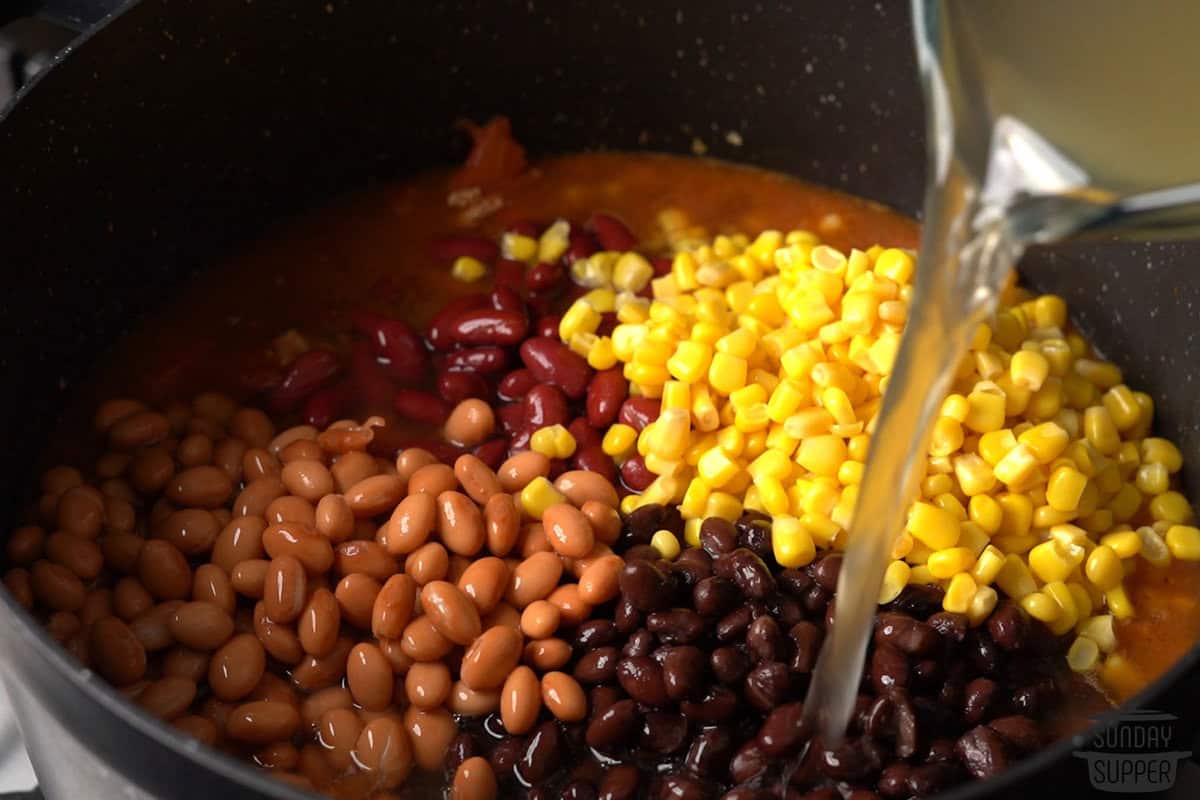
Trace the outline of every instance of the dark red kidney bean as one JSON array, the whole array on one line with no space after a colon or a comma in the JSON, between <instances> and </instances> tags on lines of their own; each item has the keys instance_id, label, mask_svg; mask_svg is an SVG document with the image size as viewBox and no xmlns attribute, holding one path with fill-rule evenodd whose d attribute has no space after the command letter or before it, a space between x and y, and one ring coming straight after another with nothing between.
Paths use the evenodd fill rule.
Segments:
<instances>
[{"instance_id":1,"label":"dark red kidney bean","mask_svg":"<svg viewBox=\"0 0 1200 800\"><path fill-rule=\"evenodd\" d=\"M1035 721L1027 717L1019 715L1013 715L995 719L988 723L988 727L994 731L1006 742L1019 753L1030 753L1039 749L1043 744L1044 738L1038 725Z\"/></svg>"},{"instance_id":2,"label":"dark red kidney bean","mask_svg":"<svg viewBox=\"0 0 1200 800\"><path fill-rule=\"evenodd\" d=\"M562 282L564 275L562 268L559 264L542 262L535 265L524 275L524 284L527 290L534 292L548 290L558 286Z\"/></svg>"},{"instance_id":3,"label":"dark red kidney bean","mask_svg":"<svg viewBox=\"0 0 1200 800\"><path fill-rule=\"evenodd\" d=\"M578 449L597 447L602 444L602 435L598 430L590 425L583 416L573 418L566 427L575 440Z\"/></svg>"},{"instance_id":4,"label":"dark red kidney bean","mask_svg":"<svg viewBox=\"0 0 1200 800\"><path fill-rule=\"evenodd\" d=\"M599 244L591 233L574 227L570 232L568 248L563 257L564 262L568 267L577 260L588 257L600 249Z\"/></svg>"},{"instance_id":5,"label":"dark red kidney bean","mask_svg":"<svg viewBox=\"0 0 1200 800\"><path fill-rule=\"evenodd\" d=\"M670 273L673 266L673 259L669 257L655 257L650 259L655 277L660 277Z\"/></svg>"},{"instance_id":6,"label":"dark red kidney bean","mask_svg":"<svg viewBox=\"0 0 1200 800\"><path fill-rule=\"evenodd\" d=\"M335 354L327 350L314 349L301 354L286 368L281 383L271 391L269 400L273 408L287 410L293 408L303 399L324 385L339 373L340 365Z\"/></svg>"},{"instance_id":7,"label":"dark red kidney bean","mask_svg":"<svg viewBox=\"0 0 1200 800\"><path fill-rule=\"evenodd\" d=\"M625 764L621 764L612 767L608 770L599 785L597 800L634 800L638 795L640 772L636 766Z\"/></svg>"},{"instance_id":8,"label":"dark red kidney bean","mask_svg":"<svg viewBox=\"0 0 1200 800\"><path fill-rule=\"evenodd\" d=\"M524 408L522 402L514 402L499 406L495 411L496 416L500 423L500 428L503 433L510 435L524 429Z\"/></svg>"},{"instance_id":9,"label":"dark red kidney bean","mask_svg":"<svg viewBox=\"0 0 1200 800\"><path fill-rule=\"evenodd\" d=\"M964 734L956 742L955 751L970 774L977 779L985 779L1005 769L1011 761L1004 741L995 731L981 724Z\"/></svg>"},{"instance_id":10,"label":"dark red kidney bean","mask_svg":"<svg viewBox=\"0 0 1200 800\"><path fill-rule=\"evenodd\" d=\"M426 391L409 389L401 389L396 391L393 402L393 407L398 414L406 419L431 425L440 426L445 423L451 411L450 405L438 396Z\"/></svg>"},{"instance_id":11,"label":"dark red kidney bean","mask_svg":"<svg viewBox=\"0 0 1200 800\"><path fill-rule=\"evenodd\" d=\"M623 655L629 657L650 655L654 650L656 643L654 635L647 630L643 628L631 633L621 651Z\"/></svg>"},{"instance_id":12,"label":"dark red kidney bean","mask_svg":"<svg viewBox=\"0 0 1200 800\"><path fill-rule=\"evenodd\" d=\"M909 655L922 656L932 653L939 643L939 635L930 625L902 614L891 612L883 612L877 618L874 638L877 643L888 643L898 648Z\"/></svg>"},{"instance_id":13,"label":"dark red kidney bean","mask_svg":"<svg viewBox=\"0 0 1200 800\"><path fill-rule=\"evenodd\" d=\"M592 371L584 359L555 338L541 336L527 339L520 347L520 354L524 364L540 382L553 384L561 388L568 397L575 399L582 397L586 392Z\"/></svg>"},{"instance_id":14,"label":"dark red kidney bean","mask_svg":"<svg viewBox=\"0 0 1200 800\"><path fill-rule=\"evenodd\" d=\"M385 373L396 379L409 382L417 382L424 378L429 368L428 354L419 336L407 323L365 311L354 314L354 326L365 335L372 355Z\"/></svg>"},{"instance_id":15,"label":"dark red kidney bean","mask_svg":"<svg viewBox=\"0 0 1200 800\"><path fill-rule=\"evenodd\" d=\"M695 736L684 758L683 765L689 771L701 777L714 778L723 772L733 753L734 741L731 733L720 727L706 727Z\"/></svg>"},{"instance_id":16,"label":"dark red kidney bean","mask_svg":"<svg viewBox=\"0 0 1200 800\"><path fill-rule=\"evenodd\" d=\"M777 758L793 753L808 736L808 730L803 721L803 704L799 702L792 702L776 708L766 717L757 734L757 744L764 754L771 758Z\"/></svg>"},{"instance_id":17,"label":"dark red kidney bean","mask_svg":"<svg viewBox=\"0 0 1200 800\"><path fill-rule=\"evenodd\" d=\"M643 397L627 397L622 404L618 412L618 421L632 427L639 432L652 422L656 421L660 413L661 407L661 401Z\"/></svg>"},{"instance_id":18,"label":"dark red kidney bean","mask_svg":"<svg viewBox=\"0 0 1200 800\"><path fill-rule=\"evenodd\" d=\"M488 296L491 307L497 310L515 312L525 315L526 311L525 304L518 292L508 285L498 281ZM521 265L522 275L525 267Z\"/></svg>"},{"instance_id":19,"label":"dark red kidney bean","mask_svg":"<svg viewBox=\"0 0 1200 800\"><path fill-rule=\"evenodd\" d=\"M996 682L987 678L976 678L968 683L964 689L963 710L963 718L968 724L976 725L986 721L993 715L997 704L999 687Z\"/></svg>"},{"instance_id":20,"label":"dark red kidney bean","mask_svg":"<svg viewBox=\"0 0 1200 800\"><path fill-rule=\"evenodd\" d=\"M559 761L565 744L556 722L552 720L545 721L527 738L524 752L515 765L515 770L518 778L527 785L536 784L549 775L559 767Z\"/></svg>"},{"instance_id":21,"label":"dark red kidney bean","mask_svg":"<svg viewBox=\"0 0 1200 800\"><path fill-rule=\"evenodd\" d=\"M508 352L498 347L479 347L465 349L452 352L445 357L445 365L447 369L458 371L468 371L486 374L492 374L504 371L508 365Z\"/></svg>"},{"instance_id":22,"label":"dark red kidney bean","mask_svg":"<svg viewBox=\"0 0 1200 800\"><path fill-rule=\"evenodd\" d=\"M469 345L496 345L511 346L519 343L527 337L529 330L529 321L522 311L487 309L477 309L464 312L457 317L451 327L450 333L457 343Z\"/></svg>"},{"instance_id":23,"label":"dark red kidney bean","mask_svg":"<svg viewBox=\"0 0 1200 800\"><path fill-rule=\"evenodd\" d=\"M699 648L691 646L677 646L669 649L663 658L662 665L665 686L668 696L673 700L679 700L696 694L702 687L704 682L705 662L704 654Z\"/></svg>"},{"instance_id":24,"label":"dark red kidney bean","mask_svg":"<svg viewBox=\"0 0 1200 800\"><path fill-rule=\"evenodd\" d=\"M647 628L658 636L659 640L665 644L689 644L699 640L706 633L706 623L700 615L689 609L678 608L649 614L647 618Z\"/></svg>"},{"instance_id":25,"label":"dark red kidney bean","mask_svg":"<svg viewBox=\"0 0 1200 800\"><path fill-rule=\"evenodd\" d=\"M627 599L640 611L647 612L662 610L670 605L671 598L666 575L651 562L643 560L630 560L623 567L618 579L620 591L623 597Z\"/></svg>"},{"instance_id":26,"label":"dark red kidney bean","mask_svg":"<svg viewBox=\"0 0 1200 800\"><path fill-rule=\"evenodd\" d=\"M781 661L786 659L785 644L785 638L776 621L769 614L759 617L753 621L747 631L746 638L746 645L751 656L758 661Z\"/></svg>"},{"instance_id":27,"label":"dark red kidney bean","mask_svg":"<svg viewBox=\"0 0 1200 800\"><path fill-rule=\"evenodd\" d=\"M787 666L781 662L761 662L750 671L744 682L744 692L747 699L756 707L765 712L781 704L790 689L791 681Z\"/></svg>"},{"instance_id":28,"label":"dark red kidney bean","mask_svg":"<svg viewBox=\"0 0 1200 800\"><path fill-rule=\"evenodd\" d=\"M585 741L590 746L601 750L627 744L637 728L638 722L637 706L634 700L622 699L593 714L585 733Z\"/></svg>"},{"instance_id":29,"label":"dark red kidney bean","mask_svg":"<svg viewBox=\"0 0 1200 800\"><path fill-rule=\"evenodd\" d=\"M597 428L606 428L616 422L623 403L627 400L628 384L619 367L600 371L594 375L588 387L587 402L587 422Z\"/></svg>"},{"instance_id":30,"label":"dark red kidney bean","mask_svg":"<svg viewBox=\"0 0 1200 800\"><path fill-rule=\"evenodd\" d=\"M750 657L736 647L721 647L714 650L709 657L710 668L715 678L722 684L733 685L743 680L752 665Z\"/></svg>"},{"instance_id":31,"label":"dark red kidney bean","mask_svg":"<svg viewBox=\"0 0 1200 800\"><path fill-rule=\"evenodd\" d=\"M669 700L666 690L661 667L649 656L633 656L624 658L618 662L617 669L618 682L628 695L639 702L649 706L665 706Z\"/></svg>"},{"instance_id":32,"label":"dark red kidney bean","mask_svg":"<svg viewBox=\"0 0 1200 800\"><path fill-rule=\"evenodd\" d=\"M357 340L352 343L349 364L349 374L350 384L357 400L368 407L377 408L385 406L391 401L394 390L392 380L385 374L375 358L370 352L368 342Z\"/></svg>"},{"instance_id":33,"label":"dark red kidney bean","mask_svg":"<svg viewBox=\"0 0 1200 800\"><path fill-rule=\"evenodd\" d=\"M487 400L490 394L490 388L486 380L480 375L475 372L451 371L447 370L440 373L437 380L438 393L445 401L453 406L469 398L477 398Z\"/></svg>"},{"instance_id":34,"label":"dark red kidney bean","mask_svg":"<svg viewBox=\"0 0 1200 800\"><path fill-rule=\"evenodd\" d=\"M519 220L508 223L505 231L532 238L539 238L544 229L542 224L532 220Z\"/></svg>"},{"instance_id":35,"label":"dark red kidney bean","mask_svg":"<svg viewBox=\"0 0 1200 800\"><path fill-rule=\"evenodd\" d=\"M732 718L739 711L739 698L732 690L722 686L710 686L700 700L689 699L680 702L680 709L689 719L704 723L715 723Z\"/></svg>"},{"instance_id":36,"label":"dark red kidney bean","mask_svg":"<svg viewBox=\"0 0 1200 800\"><path fill-rule=\"evenodd\" d=\"M565 425L569 419L568 402L560 387L547 383L540 383L532 388L526 393L522 402L524 416L522 425L533 430L553 425Z\"/></svg>"},{"instance_id":37,"label":"dark red kidney bean","mask_svg":"<svg viewBox=\"0 0 1200 800\"><path fill-rule=\"evenodd\" d=\"M509 402L521 399L538 382L527 368L520 368L507 373L497 386L497 396L504 401Z\"/></svg>"},{"instance_id":38,"label":"dark red kidney bean","mask_svg":"<svg viewBox=\"0 0 1200 800\"><path fill-rule=\"evenodd\" d=\"M595 333L598 336L610 336L618 323L618 319L615 312L605 312L601 314L601 321Z\"/></svg>"},{"instance_id":39,"label":"dark red kidney bean","mask_svg":"<svg viewBox=\"0 0 1200 800\"><path fill-rule=\"evenodd\" d=\"M493 439L473 448L472 453L490 468L495 471L500 467L507 455L508 447L508 442L503 439Z\"/></svg>"},{"instance_id":40,"label":"dark red kidney bean","mask_svg":"<svg viewBox=\"0 0 1200 800\"><path fill-rule=\"evenodd\" d=\"M1020 609L1012 603L1004 603L991 614L987 621L988 632L995 643L1001 648L1007 651L1018 650L1026 640L1028 624Z\"/></svg>"},{"instance_id":41,"label":"dark red kidney bean","mask_svg":"<svg viewBox=\"0 0 1200 800\"><path fill-rule=\"evenodd\" d=\"M711 576L697 582L693 588L692 595L694 608L703 616L714 617L727 613L737 606L741 601L741 593L732 581L718 576Z\"/></svg>"},{"instance_id":42,"label":"dark red kidney bean","mask_svg":"<svg viewBox=\"0 0 1200 800\"><path fill-rule=\"evenodd\" d=\"M652 483L656 476L646 467L644 459L640 454L628 458L622 463L620 471L622 482L632 491L639 492L643 491Z\"/></svg>"},{"instance_id":43,"label":"dark red kidney bean","mask_svg":"<svg viewBox=\"0 0 1200 800\"><path fill-rule=\"evenodd\" d=\"M610 683L616 679L616 665L620 657L620 651L615 647L601 647L582 654L573 671L573 675L580 683L589 685Z\"/></svg>"},{"instance_id":44,"label":"dark red kidney bean","mask_svg":"<svg viewBox=\"0 0 1200 800\"><path fill-rule=\"evenodd\" d=\"M497 286L518 286L523 284L527 266L522 262L501 257L496 264L493 284Z\"/></svg>"},{"instance_id":45,"label":"dark red kidney bean","mask_svg":"<svg viewBox=\"0 0 1200 800\"><path fill-rule=\"evenodd\" d=\"M625 252L636 247L637 241L626 224L614 216L603 212L594 212L589 221L589 227L595 235L600 245L604 250Z\"/></svg>"},{"instance_id":46,"label":"dark red kidney bean","mask_svg":"<svg viewBox=\"0 0 1200 800\"><path fill-rule=\"evenodd\" d=\"M616 484L616 467L611 457L605 453L601 445L593 445L577 450L570 460L570 468L595 472L601 475L610 483Z\"/></svg>"},{"instance_id":47,"label":"dark red kidney bean","mask_svg":"<svg viewBox=\"0 0 1200 800\"><path fill-rule=\"evenodd\" d=\"M510 436L508 445L510 454L515 454L519 452L529 450L533 431L525 426L519 428ZM553 479L553 474L549 478Z\"/></svg>"},{"instance_id":48,"label":"dark red kidney bean","mask_svg":"<svg viewBox=\"0 0 1200 800\"><path fill-rule=\"evenodd\" d=\"M801 621L794 624L788 634L793 646L793 655L789 666L792 671L798 674L807 674L814 668L823 638L823 632L821 628L809 621Z\"/></svg>"},{"instance_id":49,"label":"dark red kidney bean","mask_svg":"<svg viewBox=\"0 0 1200 800\"><path fill-rule=\"evenodd\" d=\"M766 774L769 764L769 759L755 740L751 740L742 745L731 760L729 765L730 775L736 783L745 783Z\"/></svg>"},{"instance_id":50,"label":"dark red kidney bean","mask_svg":"<svg viewBox=\"0 0 1200 800\"><path fill-rule=\"evenodd\" d=\"M546 314L538 317L535 323L533 331L535 336L557 339L559 335L559 330L561 319L561 315L553 314Z\"/></svg>"},{"instance_id":51,"label":"dark red kidney bean","mask_svg":"<svg viewBox=\"0 0 1200 800\"><path fill-rule=\"evenodd\" d=\"M323 429L335 420L342 416L347 406L350 395L350 386L345 383L340 383L334 386L319 390L308 397L303 406L302 415L305 423Z\"/></svg>"},{"instance_id":52,"label":"dark red kidney bean","mask_svg":"<svg viewBox=\"0 0 1200 800\"><path fill-rule=\"evenodd\" d=\"M435 238L431 243L431 251L434 258L449 263L460 257L470 257L486 263L494 262L499 256L499 245L491 239L481 236L461 235L463 236L448 236Z\"/></svg>"},{"instance_id":53,"label":"dark red kidney bean","mask_svg":"<svg viewBox=\"0 0 1200 800\"><path fill-rule=\"evenodd\" d=\"M453 328L459 316L470 311L487 307L488 299L486 294L476 293L454 299L440 310L430 321L425 337L430 347L438 351L449 351L456 345L456 340L453 334Z\"/></svg>"},{"instance_id":54,"label":"dark red kidney bean","mask_svg":"<svg viewBox=\"0 0 1200 800\"><path fill-rule=\"evenodd\" d=\"M687 720L680 713L651 711L644 715L639 744L642 748L664 755L674 753L681 750L687 739Z\"/></svg>"},{"instance_id":55,"label":"dark red kidney bean","mask_svg":"<svg viewBox=\"0 0 1200 800\"><path fill-rule=\"evenodd\" d=\"M909 678L909 664L903 652L889 644L885 643L877 645L872 655L869 669L872 683L878 693L882 693L891 688L907 686Z\"/></svg>"}]
</instances>

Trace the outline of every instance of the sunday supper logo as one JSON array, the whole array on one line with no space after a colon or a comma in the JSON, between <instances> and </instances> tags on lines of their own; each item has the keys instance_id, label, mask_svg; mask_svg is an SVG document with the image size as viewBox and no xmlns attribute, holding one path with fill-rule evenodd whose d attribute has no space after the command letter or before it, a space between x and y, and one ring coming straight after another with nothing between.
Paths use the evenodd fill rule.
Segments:
<instances>
[{"instance_id":1,"label":"sunday supper logo","mask_svg":"<svg viewBox=\"0 0 1200 800\"><path fill-rule=\"evenodd\" d=\"M1175 784L1178 761L1191 756L1191 751L1172 749L1175 715L1152 710L1138 710L1113 715L1111 724L1093 738L1086 746L1075 751L1074 755L1087 761L1088 779L1095 790L1107 792L1149 793L1168 790Z\"/></svg>"}]
</instances>

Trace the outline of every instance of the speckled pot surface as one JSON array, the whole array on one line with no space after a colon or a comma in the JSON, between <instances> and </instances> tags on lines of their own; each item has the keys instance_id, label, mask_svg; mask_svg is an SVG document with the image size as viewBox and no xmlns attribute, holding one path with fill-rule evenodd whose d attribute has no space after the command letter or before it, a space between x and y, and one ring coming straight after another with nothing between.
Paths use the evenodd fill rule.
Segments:
<instances>
[{"instance_id":1,"label":"speckled pot surface","mask_svg":"<svg viewBox=\"0 0 1200 800\"><path fill-rule=\"evenodd\" d=\"M275 220L357 188L461 157L463 143L451 133L454 119L508 113L534 155L597 148L689 152L702 145L709 155L788 172L916 213L924 184L923 120L906 5L898 2L584 2L559 0L423 3L374 0L142 0L95 31L26 91L0 122L0 225L5 291L0 294L0 424L10 457L0 463L7 486L0 513L9 522L27 496L30 454L89 365L165 291ZM35 760L51 797L208 798L301 796L224 757L202 751L123 703L95 677L79 672L4 595L4 680L14 695ZM1197 317L1200 246L1183 243L1076 245L1032 252L1021 267L1032 284L1065 296L1081 325L1134 382L1154 393L1161 427L1194 459L1200 454ZM990 782L953 793L1031 796L1057 781L1083 781L1083 767L1066 741ZM1137 701L1177 712L1197 708L1192 656ZM1195 468L1185 475L1193 497L1200 489Z\"/></svg>"}]
</instances>

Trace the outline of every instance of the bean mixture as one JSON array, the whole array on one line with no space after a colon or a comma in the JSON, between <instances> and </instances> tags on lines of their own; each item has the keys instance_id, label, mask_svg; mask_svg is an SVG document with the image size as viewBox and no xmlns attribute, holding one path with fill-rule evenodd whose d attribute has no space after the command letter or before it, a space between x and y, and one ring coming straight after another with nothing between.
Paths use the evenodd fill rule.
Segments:
<instances>
[{"instance_id":1,"label":"bean mixture","mask_svg":"<svg viewBox=\"0 0 1200 800\"><path fill-rule=\"evenodd\" d=\"M231 315L228 348L180 358L152 379L124 377L137 396L104 401L92 415L90 468L59 465L43 473L40 496L7 539L4 585L67 649L155 717L296 785L344 798L808 798L925 796L966 780L989 777L1063 732L1062 723L1134 690L1190 641L1200 535L1173 480L1182 460L1169 442L1148 435L1152 405L1068 328L1061 300L1014 293L987 335L980 333L939 422L921 495L897 543L851 730L844 746L828 751L801 726L801 702L834 605L837 576L871 426L909 298L911 232L882 211L726 167L707 220L696 198L719 183L709 164L604 156L527 167L504 122L479 128L467 170L392 197L382 225L413 212L412 236L438 230L412 279L449 301L433 307L366 266L324 293L300 291L293 317ZM752 187L807 227L786 232L736 196ZM667 174L683 188L669 201L645 199ZM855 238L880 235L899 247L852 250ZM1172 640L1139 652L1123 647L1124 636ZM764 234L708 233L713 220ZM320 314L301 311L307 296L324 298Z\"/></svg>"}]
</instances>

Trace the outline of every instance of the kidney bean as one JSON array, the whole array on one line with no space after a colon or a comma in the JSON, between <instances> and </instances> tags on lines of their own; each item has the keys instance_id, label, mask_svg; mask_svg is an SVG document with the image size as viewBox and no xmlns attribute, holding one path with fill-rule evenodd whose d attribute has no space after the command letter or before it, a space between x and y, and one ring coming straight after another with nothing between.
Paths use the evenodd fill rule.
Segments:
<instances>
[{"instance_id":1,"label":"kidney bean","mask_svg":"<svg viewBox=\"0 0 1200 800\"><path fill-rule=\"evenodd\" d=\"M647 750L664 755L674 753L682 749L687 737L687 720L678 713L655 711L649 711L644 716L638 745Z\"/></svg>"},{"instance_id":2,"label":"kidney bean","mask_svg":"<svg viewBox=\"0 0 1200 800\"><path fill-rule=\"evenodd\" d=\"M340 364L335 354L327 350L313 349L301 354L287 367L279 384L272 389L269 396L269 402L272 407L282 411L292 409L302 400L328 383L340 370Z\"/></svg>"},{"instance_id":3,"label":"kidney bean","mask_svg":"<svg viewBox=\"0 0 1200 800\"><path fill-rule=\"evenodd\" d=\"M426 334L426 340L435 351L447 351L452 349L457 342L453 334L453 329L458 317L468 312L485 308L488 304L487 295L480 293L460 297L453 300L441 309L430 321Z\"/></svg>"},{"instance_id":4,"label":"kidney bean","mask_svg":"<svg viewBox=\"0 0 1200 800\"><path fill-rule=\"evenodd\" d=\"M502 257L497 261L493 281L493 286L512 287L523 285L527 268L524 262Z\"/></svg>"},{"instance_id":5,"label":"kidney bean","mask_svg":"<svg viewBox=\"0 0 1200 800\"><path fill-rule=\"evenodd\" d=\"M435 426L440 426L445 423L451 412L452 408L450 404L438 396L426 391L411 389L398 389L394 395L393 408L400 416L413 421Z\"/></svg>"},{"instance_id":6,"label":"kidney bean","mask_svg":"<svg viewBox=\"0 0 1200 800\"><path fill-rule=\"evenodd\" d=\"M497 393L500 399L509 402L521 399L537 382L531 371L526 368L519 368L506 374L497 386Z\"/></svg>"},{"instance_id":7,"label":"kidney bean","mask_svg":"<svg viewBox=\"0 0 1200 800\"><path fill-rule=\"evenodd\" d=\"M591 375L591 370L584 359L555 338L542 336L528 339L521 344L520 351L522 361L539 382L555 384L570 398L575 399L585 396Z\"/></svg>"},{"instance_id":8,"label":"kidney bean","mask_svg":"<svg viewBox=\"0 0 1200 800\"><path fill-rule=\"evenodd\" d=\"M532 334L539 337L547 337L553 339L558 339L561 322L561 315L544 313L536 319Z\"/></svg>"},{"instance_id":9,"label":"kidney bean","mask_svg":"<svg viewBox=\"0 0 1200 800\"><path fill-rule=\"evenodd\" d=\"M616 664L620 657L620 651L615 647L598 647L583 654L578 661L573 672L575 678L582 683L591 684L612 683L616 677Z\"/></svg>"},{"instance_id":10,"label":"kidney bean","mask_svg":"<svg viewBox=\"0 0 1200 800\"><path fill-rule=\"evenodd\" d=\"M588 222L588 226L594 234L602 249L612 251L624 252L632 250L637 246L637 240L630 231L627 225L613 215L598 211L593 213Z\"/></svg>"},{"instance_id":11,"label":"kidney bean","mask_svg":"<svg viewBox=\"0 0 1200 800\"><path fill-rule=\"evenodd\" d=\"M799 702L792 702L781 706L771 711L760 727L756 739L759 750L769 758L779 758L794 752L809 737L809 732L803 720L803 705Z\"/></svg>"},{"instance_id":12,"label":"kidney bean","mask_svg":"<svg viewBox=\"0 0 1200 800\"><path fill-rule=\"evenodd\" d=\"M757 666L753 667L744 682L744 690L747 700L762 711L767 711L781 704L791 687L791 681L787 666L780 662L760 662Z\"/></svg>"},{"instance_id":13,"label":"kidney bean","mask_svg":"<svg viewBox=\"0 0 1200 800\"><path fill-rule=\"evenodd\" d=\"M596 372L588 386L586 407L588 424L596 428L606 428L616 422L627 399L628 385L619 367Z\"/></svg>"},{"instance_id":14,"label":"kidney bean","mask_svg":"<svg viewBox=\"0 0 1200 800\"><path fill-rule=\"evenodd\" d=\"M793 625L789 632L789 637L793 645L793 655L790 665L792 671L799 674L809 674L815 666L823 636L823 630L816 625L807 621L801 621Z\"/></svg>"},{"instance_id":15,"label":"kidney bean","mask_svg":"<svg viewBox=\"0 0 1200 800\"><path fill-rule=\"evenodd\" d=\"M628 458L622 463L620 471L623 484L634 492L644 491L653 481L656 477L646 466L643 458L640 454Z\"/></svg>"},{"instance_id":16,"label":"kidney bean","mask_svg":"<svg viewBox=\"0 0 1200 800\"><path fill-rule=\"evenodd\" d=\"M661 409L661 403L657 400L644 397L627 397L622 404L618 412L618 421L632 427L639 432L649 424L657 420Z\"/></svg>"},{"instance_id":17,"label":"kidney bean","mask_svg":"<svg viewBox=\"0 0 1200 800\"><path fill-rule=\"evenodd\" d=\"M476 446L471 450L471 454L492 471L497 470L507 455L508 451L508 443L503 439L495 438Z\"/></svg>"},{"instance_id":18,"label":"kidney bean","mask_svg":"<svg viewBox=\"0 0 1200 800\"><path fill-rule=\"evenodd\" d=\"M566 398L561 389L549 383L539 383L527 391L523 399L523 424L533 430L557 424L566 425L569 415Z\"/></svg>"},{"instance_id":19,"label":"kidney bean","mask_svg":"<svg viewBox=\"0 0 1200 800\"><path fill-rule=\"evenodd\" d=\"M732 685L741 682L749 671L752 663L749 657L742 651L734 647L720 647L713 651L710 657L710 667L717 680L723 684Z\"/></svg>"},{"instance_id":20,"label":"kidney bean","mask_svg":"<svg viewBox=\"0 0 1200 800\"><path fill-rule=\"evenodd\" d=\"M460 257L470 257L485 263L493 263L499 256L499 245L491 239L483 236L461 235L436 237L431 243L431 251L435 259L449 263Z\"/></svg>"},{"instance_id":21,"label":"kidney bean","mask_svg":"<svg viewBox=\"0 0 1200 800\"><path fill-rule=\"evenodd\" d=\"M449 333L457 343L468 345L515 346L525 339L529 331L529 321L523 310L491 308L470 310L459 314L450 327Z\"/></svg>"},{"instance_id":22,"label":"kidney bean","mask_svg":"<svg viewBox=\"0 0 1200 800\"><path fill-rule=\"evenodd\" d=\"M524 276L524 285L527 290L533 292L543 292L557 287L563 282L564 274L561 264L541 262L533 266Z\"/></svg>"},{"instance_id":23,"label":"kidney bean","mask_svg":"<svg viewBox=\"0 0 1200 800\"><path fill-rule=\"evenodd\" d=\"M637 767L629 764L619 764L609 768L599 786L599 793L596 800L634 800L638 795L640 773Z\"/></svg>"},{"instance_id":24,"label":"kidney bean","mask_svg":"<svg viewBox=\"0 0 1200 800\"><path fill-rule=\"evenodd\" d=\"M395 379L405 382L419 382L426 376L429 366L428 355L418 335L404 321L386 318L367 312L360 312L355 315L356 327L366 335L371 354L383 372Z\"/></svg>"}]
</instances>

